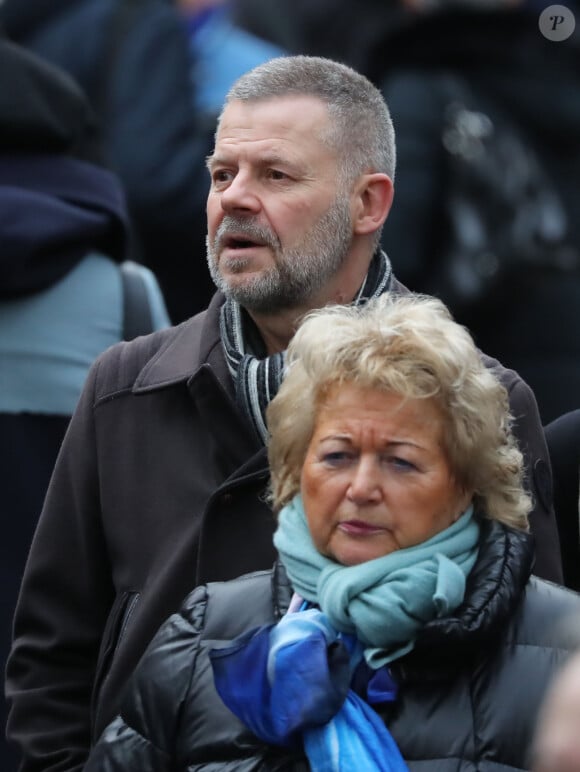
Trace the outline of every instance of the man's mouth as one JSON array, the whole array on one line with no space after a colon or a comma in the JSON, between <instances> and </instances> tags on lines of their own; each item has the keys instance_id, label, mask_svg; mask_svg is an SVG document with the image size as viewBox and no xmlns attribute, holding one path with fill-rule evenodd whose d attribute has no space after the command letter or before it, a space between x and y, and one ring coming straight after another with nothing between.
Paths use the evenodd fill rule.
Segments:
<instances>
[{"instance_id":1,"label":"man's mouth","mask_svg":"<svg viewBox=\"0 0 580 772\"><path fill-rule=\"evenodd\" d=\"M267 247L275 251L280 247L279 242L274 232L268 227L248 219L225 216L218 229L215 238L216 250L220 252L227 249L230 253L241 252Z\"/></svg>"},{"instance_id":2,"label":"man's mouth","mask_svg":"<svg viewBox=\"0 0 580 772\"><path fill-rule=\"evenodd\" d=\"M221 238L221 249L242 250L267 246L265 242L258 239L248 237L244 235L231 234L233 235L227 235Z\"/></svg>"}]
</instances>

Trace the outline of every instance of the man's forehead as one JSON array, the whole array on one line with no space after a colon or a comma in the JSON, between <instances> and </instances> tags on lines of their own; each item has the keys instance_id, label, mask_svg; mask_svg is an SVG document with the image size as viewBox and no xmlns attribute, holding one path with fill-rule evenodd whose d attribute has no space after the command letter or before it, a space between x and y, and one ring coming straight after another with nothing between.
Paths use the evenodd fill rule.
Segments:
<instances>
[{"instance_id":1,"label":"man's forehead","mask_svg":"<svg viewBox=\"0 0 580 772\"><path fill-rule=\"evenodd\" d=\"M218 137L231 130L264 131L272 130L286 133L296 131L307 130L317 127L321 129L326 126L329 119L329 113L326 103L317 97L307 95L291 94L289 95L247 100L233 100L224 107L218 127L217 132Z\"/></svg>"}]
</instances>

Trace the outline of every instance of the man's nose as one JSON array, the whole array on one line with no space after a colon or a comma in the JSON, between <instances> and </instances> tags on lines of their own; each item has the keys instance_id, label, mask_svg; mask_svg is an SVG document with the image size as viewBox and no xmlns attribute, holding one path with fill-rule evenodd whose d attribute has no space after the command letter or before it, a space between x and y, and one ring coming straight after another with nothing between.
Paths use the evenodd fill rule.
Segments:
<instances>
[{"instance_id":1,"label":"man's nose","mask_svg":"<svg viewBox=\"0 0 580 772\"><path fill-rule=\"evenodd\" d=\"M224 211L228 213L236 211L248 211L254 213L259 211L261 207L261 203L257 194L256 183L248 174L239 172L222 192L221 197L221 205Z\"/></svg>"},{"instance_id":2,"label":"man's nose","mask_svg":"<svg viewBox=\"0 0 580 772\"><path fill-rule=\"evenodd\" d=\"M353 469L353 474L348 488L347 495L352 501L359 504L372 503L380 500L382 493L382 482L380 466L376 459L363 456Z\"/></svg>"}]
</instances>

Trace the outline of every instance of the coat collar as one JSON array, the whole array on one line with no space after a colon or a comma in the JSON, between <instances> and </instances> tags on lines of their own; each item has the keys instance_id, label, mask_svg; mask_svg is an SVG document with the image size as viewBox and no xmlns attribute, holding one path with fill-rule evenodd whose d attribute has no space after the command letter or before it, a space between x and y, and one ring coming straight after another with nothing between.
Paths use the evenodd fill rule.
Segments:
<instances>
[{"instance_id":1,"label":"coat collar","mask_svg":"<svg viewBox=\"0 0 580 772\"><path fill-rule=\"evenodd\" d=\"M217 435L235 437L236 441L223 448L223 452L235 454L230 460L235 479L244 474L251 474L268 466L264 448L254 436L248 420L236 406L235 387L227 366L221 341L219 320L221 307L226 299L219 291L214 296L207 310L176 327L161 333L167 335L167 341L147 363L136 378L132 391L138 395L181 384L185 384L198 409L200 420L209 422L208 431L217 430L217 422L223 426ZM251 459L249 470L244 470L243 459Z\"/></svg>"},{"instance_id":2,"label":"coat collar","mask_svg":"<svg viewBox=\"0 0 580 772\"><path fill-rule=\"evenodd\" d=\"M133 393L143 393L175 385L181 382L187 382L195 376L205 364L209 364L218 380L228 393L233 394L233 385L227 367L221 343L219 319L220 310L226 298L218 291L213 297L207 310L200 313L176 327L170 330L167 341L147 363L137 377L133 389Z\"/></svg>"},{"instance_id":3,"label":"coat collar","mask_svg":"<svg viewBox=\"0 0 580 772\"><path fill-rule=\"evenodd\" d=\"M170 331L167 342L143 368L136 380L133 389L134 393L141 393L171 386L184 381L189 381L200 369L205 364L209 364L220 383L229 394L233 394L233 383L227 367L222 347L220 333L220 311L225 299L224 295L218 291L214 295L207 310L184 322ZM393 276L391 287L391 292L398 294L405 294L409 291Z\"/></svg>"}]
</instances>

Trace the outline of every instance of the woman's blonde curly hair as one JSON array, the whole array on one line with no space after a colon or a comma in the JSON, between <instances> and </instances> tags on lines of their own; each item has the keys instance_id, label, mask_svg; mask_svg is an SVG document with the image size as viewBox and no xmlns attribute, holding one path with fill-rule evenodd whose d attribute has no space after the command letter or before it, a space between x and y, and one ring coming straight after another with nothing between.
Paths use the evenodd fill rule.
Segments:
<instances>
[{"instance_id":1,"label":"woman's blonde curly hair","mask_svg":"<svg viewBox=\"0 0 580 772\"><path fill-rule=\"evenodd\" d=\"M442 411L446 427L443 439L444 449L457 481L465 490L475 490L474 503L478 513L526 531L531 501L523 486L523 458L512 433L507 392L491 370L483 364L480 353L467 330L453 320L447 308L438 299L419 295L385 295L362 306L330 306L305 316L288 349L286 374L279 391L268 407L267 418L270 433L269 452L274 510L278 511L299 492L302 467L314 428L318 408L331 388L344 382L396 394L404 398L434 399Z\"/></svg>"}]
</instances>

